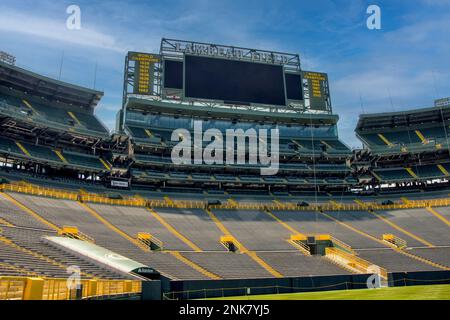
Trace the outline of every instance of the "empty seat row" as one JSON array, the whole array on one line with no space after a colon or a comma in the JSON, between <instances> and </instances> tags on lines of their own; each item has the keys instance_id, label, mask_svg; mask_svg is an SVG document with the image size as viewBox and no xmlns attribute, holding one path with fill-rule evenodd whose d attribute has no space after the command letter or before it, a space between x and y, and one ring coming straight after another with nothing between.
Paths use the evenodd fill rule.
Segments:
<instances>
[{"instance_id":1,"label":"empty seat row","mask_svg":"<svg viewBox=\"0 0 450 320\"><path fill-rule=\"evenodd\" d=\"M133 178L140 180L158 181L163 180L194 181L209 182L234 183L239 183L270 184L307 185L314 184L318 185L333 184L340 185L357 183L357 179L350 177L326 177L322 178L287 176L278 176L243 175L221 174L191 173L179 172L163 172L152 170L133 170Z\"/></svg>"},{"instance_id":2,"label":"empty seat row","mask_svg":"<svg viewBox=\"0 0 450 320\"><path fill-rule=\"evenodd\" d=\"M382 181L402 181L416 179L431 179L442 178L447 176L448 169L450 169L450 163L444 163L439 165L434 164L426 165L412 165L407 167L376 169L373 170L375 176L381 178Z\"/></svg>"},{"instance_id":3,"label":"empty seat row","mask_svg":"<svg viewBox=\"0 0 450 320\"><path fill-rule=\"evenodd\" d=\"M349 172L350 168L344 164L328 164L312 163L314 164L298 163L293 162L291 163L285 163L283 162L279 164L279 170L291 170L309 172L313 171L328 172ZM156 156L147 154L143 154L135 153L134 156L137 162L156 164L167 166L167 164L173 164L172 158L166 157ZM230 167L241 167L256 168L263 167L259 164L252 164L247 163L243 164L231 164ZM192 166L203 166L203 164L200 165L192 164Z\"/></svg>"},{"instance_id":4,"label":"empty seat row","mask_svg":"<svg viewBox=\"0 0 450 320\"><path fill-rule=\"evenodd\" d=\"M434 127L424 127L412 129L398 130L394 131L386 129L387 130L381 130L377 133L367 133L358 129L358 135L362 138L369 148L376 152L401 151L403 147L409 150L419 149L436 148L438 144L447 144L447 141L449 128L441 124Z\"/></svg>"},{"instance_id":5,"label":"empty seat row","mask_svg":"<svg viewBox=\"0 0 450 320\"><path fill-rule=\"evenodd\" d=\"M73 130L88 131L95 134L106 135L108 134L108 130L104 127L95 115L84 111L73 109L68 109L61 107L52 106L42 98L40 101L29 99L24 99L17 97L2 94L0 97L0 101L9 107L17 109L17 114L23 116L33 119L35 121L40 121L46 123L47 125L64 126L69 127Z\"/></svg>"},{"instance_id":6,"label":"empty seat row","mask_svg":"<svg viewBox=\"0 0 450 320\"><path fill-rule=\"evenodd\" d=\"M10 155L14 155L22 157L26 157L30 156L41 161L47 162L48 161L62 165L70 165L97 170L109 170L101 161L99 157L87 154L76 153L69 151L59 151L65 161L61 157L57 155L56 151L48 147L22 142L12 140L4 138L0 138L0 152Z\"/></svg>"}]
</instances>

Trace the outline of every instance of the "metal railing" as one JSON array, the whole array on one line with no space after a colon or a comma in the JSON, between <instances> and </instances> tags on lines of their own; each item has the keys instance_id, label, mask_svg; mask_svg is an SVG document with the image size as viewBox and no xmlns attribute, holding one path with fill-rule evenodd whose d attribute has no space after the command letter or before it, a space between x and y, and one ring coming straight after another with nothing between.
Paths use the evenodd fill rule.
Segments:
<instances>
[{"instance_id":1,"label":"metal railing","mask_svg":"<svg viewBox=\"0 0 450 320\"><path fill-rule=\"evenodd\" d=\"M140 197L130 197L122 199L113 199L102 195L87 193L82 191L78 192L67 191L42 187L34 185L21 183L13 183L9 184L0 184L0 190L69 200L97 203L113 205L143 207L166 208L202 209L206 208L215 209L231 209L254 210L303 211L352 211L375 210L391 210L435 207L450 206L450 198L443 198L423 200L410 200L405 203L403 202L386 205L378 204L373 202L357 203L334 203L312 204L308 206L299 206L293 203L284 203L280 202L274 203L252 203L248 202L240 203L235 201L231 202L228 201L222 204L208 206L207 201L193 200L173 200L169 202L165 200L151 199L147 200Z\"/></svg>"},{"instance_id":2,"label":"metal railing","mask_svg":"<svg viewBox=\"0 0 450 320\"><path fill-rule=\"evenodd\" d=\"M76 233L65 232L64 229L57 234L68 238L75 239L77 239L92 243L95 243L95 239L92 237L78 230L77 231Z\"/></svg>"},{"instance_id":3,"label":"metal railing","mask_svg":"<svg viewBox=\"0 0 450 320\"><path fill-rule=\"evenodd\" d=\"M396 236L392 234L387 234L383 235L383 240L396 247L400 249L403 249L407 247L407 243L406 240L403 239Z\"/></svg>"},{"instance_id":4,"label":"metal railing","mask_svg":"<svg viewBox=\"0 0 450 320\"><path fill-rule=\"evenodd\" d=\"M46 197L62 199L71 200L78 200L78 193L74 192L60 190L40 187L34 186L30 184L18 183L14 183L10 184L3 184L0 186L0 190L5 192L6 191L14 192Z\"/></svg>"},{"instance_id":5,"label":"metal railing","mask_svg":"<svg viewBox=\"0 0 450 320\"><path fill-rule=\"evenodd\" d=\"M43 294L42 295L42 300L69 300L71 292L68 288L67 284L67 280L59 279L49 279L44 282Z\"/></svg>"},{"instance_id":6,"label":"metal railing","mask_svg":"<svg viewBox=\"0 0 450 320\"><path fill-rule=\"evenodd\" d=\"M326 249L325 247L326 256L332 256L334 255L339 257L345 260L361 271L364 272L372 272L375 271L370 268L374 266L374 265L368 261L361 258L355 255L339 249L331 247L327 247ZM378 267L379 272L381 277L385 279L387 279L387 270L383 268Z\"/></svg>"},{"instance_id":7,"label":"metal railing","mask_svg":"<svg viewBox=\"0 0 450 320\"><path fill-rule=\"evenodd\" d=\"M14 277L0 277L0 300L22 300L24 294L24 290L26 282L26 278Z\"/></svg>"},{"instance_id":8,"label":"metal railing","mask_svg":"<svg viewBox=\"0 0 450 320\"><path fill-rule=\"evenodd\" d=\"M306 255L311 255L311 249L309 245L300 240L289 240L293 245L297 247Z\"/></svg>"},{"instance_id":9,"label":"metal railing","mask_svg":"<svg viewBox=\"0 0 450 320\"><path fill-rule=\"evenodd\" d=\"M139 238L139 236L138 235L137 240L140 244L140 247L145 248L145 250L150 250L153 246L154 244L157 248L158 246L158 250L163 250L163 242L159 239L152 235L150 236L152 237L145 239L147 238Z\"/></svg>"},{"instance_id":10,"label":"metal railing","mask_svg":"<svg viewBox=\"0 0 450 320\"><path fill-rule=\"evenodd\" d=\"M331 240L333 243L335 245L352 254L355 254L355 252L350 245L349 245L341 240L338 239L332 236L331 235Z\"/></svg>"},{"instance_id":11,"label":"metal railing","mask_svg":"<svg viewBox=\"0 0 450 320\"><path fill-rule=\"evenodd\" d=\"M398 248L402 249L407 247L407 243L406 240L403 239L396 236L394 236L394 243Z\"/></svg>"},{"instance_id":12,"label":"metal railing","mask_svg":"<svg viewBox=\"0 0 450 320\"><path fill-rule=\"evenodd\" d=\"M136 198L114 199L99 195L93 194L80 194L80 198L79 199L84 202L88 202L113 205L129 206L138 207L142 207L146 206L146 200L138 198Z\"/></svg>"}]
</instances>

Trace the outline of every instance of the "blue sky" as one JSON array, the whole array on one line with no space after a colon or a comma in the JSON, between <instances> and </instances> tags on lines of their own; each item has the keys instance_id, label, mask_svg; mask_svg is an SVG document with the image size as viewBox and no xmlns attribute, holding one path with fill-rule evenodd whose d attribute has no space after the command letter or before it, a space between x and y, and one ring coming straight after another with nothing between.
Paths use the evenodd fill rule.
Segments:
<instances>
[{"instance_id":1,"label":"blue sky","mask_svg":"<svg viewBox=\"0 0 450 320\"><path fill-rule=\"evenodd\" d=\"M98 65L96 88L105 91L105 96L96 111L101 120L112 129L115 121L115 115L121 104L124 56L128 50L158 52L161 37L175 38L300 53L303 68L329 73L333 108L340 117L339 130L342 140L352 147L361 146L353 133L359 113L392 111L433 105L433 99L450 95L450 0L382 1L335 1L327 0L305 1L234 1L195 1L96 1L2 0L0 4L0 49L16 56L18 65L52 77L58 77L61 59L64 52L61 80L89 87L94 87L95 64ZM366 26L366 9L371 3L380 6L382 15L382 30L368 30ZM66 7L72 4L80 5L82 29L71 31L66 28Z\"/></svg>"}]
</instances>

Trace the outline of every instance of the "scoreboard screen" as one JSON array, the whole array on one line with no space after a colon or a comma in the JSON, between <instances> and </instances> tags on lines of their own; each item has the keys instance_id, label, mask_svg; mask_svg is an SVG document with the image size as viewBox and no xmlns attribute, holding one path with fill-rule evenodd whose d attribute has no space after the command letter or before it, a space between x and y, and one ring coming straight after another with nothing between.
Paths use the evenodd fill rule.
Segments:
<instances>
[{"instance_id":1,"label":"scoreboard screen","mask_svg":"<svg viewBox=\"0 0 450 320\"><path fill-rule=\"evenodd\" d=\"M216 100L234 104L262 104L286 106L286 99L283 66L223 59L189 55L185 55L185 71L184 78L185 98Z\"/></svg>"},{"instance_id":2,"label":"scoreboard screen","mask_svg":"<svg viewBox=\"0 0 450 320\"><path fill-rule=\"evenodd\" d=\"M298 74L286 73L285 76L286 89L286 93L287 99L292 100L299 100L297 101L303 100L303 92L301 76L302 75Z\"/></svg>"},{"instance_id":3,"label":"scoreboard screen","mask_svg":"<svg viewBox=\"0 0 450 320\"><path fill-rule=\"evenodd\" d=\"M179 89L183 89L183 61L165 60L164 63L164 88Z\"/></svg>"}]
</instances>

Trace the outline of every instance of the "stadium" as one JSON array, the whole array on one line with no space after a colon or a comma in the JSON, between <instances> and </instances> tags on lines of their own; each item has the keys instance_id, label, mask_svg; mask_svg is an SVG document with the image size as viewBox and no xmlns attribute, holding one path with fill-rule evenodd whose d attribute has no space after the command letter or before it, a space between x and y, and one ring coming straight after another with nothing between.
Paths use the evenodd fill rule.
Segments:
<instances>
[{"instance_id":1,"label":"stadium","mask_svg":"<svg viewBox=\"0 0 450 320\"><path fill-rule=\"evenodd\" d=\"M450 149L448 131L450 127L450 100L441 98L428 108L397 112L360 115L355 131L364 148L351 150L339 137L337 126L340 116L334 113L327 73L302 70L300 55L245 48L162 38L159 53L129 52L125 57L122 106L116 117L116 129L111 133L94 112L105 93L47 77L17 66L14 58L2 52L0 65L0 300L144 299L149 300L173 300L242 297L329 291L342 292L379 287L396 289L450 284ZM276 132L279 136L275 151L272 135L269 141L257 136L257 149L251 149L251 129L258 132ZM260 174L269 163L250 159L262 159L261 148L272 162L277 161L277 173L270 175ZM189 160L174 164L173 153L183 143L182 154ZM223 139L229 129L235 133L230 144ZM208 150L215 161L208 162L202 158ZM199 122L203 132L199 137L194 128ZM239 152L243 152L242 161L234 161Z\"/></svg>"}]
</instances>

